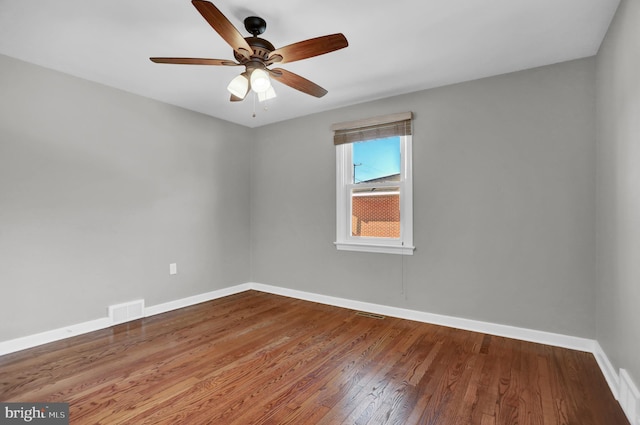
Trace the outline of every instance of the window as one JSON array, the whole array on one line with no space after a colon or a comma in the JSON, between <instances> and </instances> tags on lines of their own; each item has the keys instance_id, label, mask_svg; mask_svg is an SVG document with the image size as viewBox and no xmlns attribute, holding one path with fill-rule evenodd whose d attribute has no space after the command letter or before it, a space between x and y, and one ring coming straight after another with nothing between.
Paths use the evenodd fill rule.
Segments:
<instances>
[{"instance_id":1,"label":"window","mask_svg":"<svg viewBox=\"0 0 640 425\"><path fill-rule=\"evenodd\" d=\"M337 195L337 238L335 244L339 250L345 250L413 255L412 217L411 126L411 112L359 121L335 124L332 127L336 147Z\"/></svg>"}]
</instances>

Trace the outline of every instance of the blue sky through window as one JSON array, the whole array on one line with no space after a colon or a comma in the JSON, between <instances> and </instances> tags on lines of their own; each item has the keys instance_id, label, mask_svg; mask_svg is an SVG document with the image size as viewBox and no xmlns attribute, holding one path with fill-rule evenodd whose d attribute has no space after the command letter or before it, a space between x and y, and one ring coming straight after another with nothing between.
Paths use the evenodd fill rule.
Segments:
<instances>
[{"instance_id":1,"label":"blue sky through window","mask_svg":"<svg viewBox=\"0 0 640 425\"><path fill-rule=\"evenodd\" d=\"M386 138L363 142L353 143L353 152L352 156L355 173L355 183L361 182L400 173L400 136Z\"/></svg>"}]
</instances>

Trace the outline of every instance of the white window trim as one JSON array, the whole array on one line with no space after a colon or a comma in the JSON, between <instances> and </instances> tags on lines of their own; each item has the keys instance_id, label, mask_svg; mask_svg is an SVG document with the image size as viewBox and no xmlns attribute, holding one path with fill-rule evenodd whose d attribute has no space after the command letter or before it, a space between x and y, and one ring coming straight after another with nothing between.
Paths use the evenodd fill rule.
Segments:
<instances>
[{"instance_id":1,"label":"white window trim","mask_svg":"<svg viewBox=\"0 0 640 425\"><path fill-rule=\"evenodd\" d=\"M401 158L401 181L388 184L394 186L400 186L400 221L401 225L400 238L396 239L355 237L351 235L351 205L350 187L353 178L351 153L352 154L351 144L336 145L336 191L337 213L336 240L335 245L338 250L393 254L412 255L415 248L413 244L413 216L412 135L400 136Z\"/></svg>"}]
</instances>

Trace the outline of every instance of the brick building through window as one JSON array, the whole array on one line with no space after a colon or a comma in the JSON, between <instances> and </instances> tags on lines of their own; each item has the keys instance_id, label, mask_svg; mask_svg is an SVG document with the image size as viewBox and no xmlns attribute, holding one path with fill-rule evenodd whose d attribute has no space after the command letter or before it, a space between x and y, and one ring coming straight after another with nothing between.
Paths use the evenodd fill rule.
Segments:
<instances>
[{"instance_id":1,"label":"brick building through window","mask_svg":"<svg viewBox=\"0 0 640 425\"><path fill-rule=\"evenodd\" d=\"M352 224L351 222L352 236L374 237L389 238L400 238L400 197L399 188L393 187L384 187L386 188L366 189L354 189L351 196L352 208ZM397 174L377 179L369 180L362 183L374 183L377 181L399 181L401 175Z\"/></svg>"}]
</instances>

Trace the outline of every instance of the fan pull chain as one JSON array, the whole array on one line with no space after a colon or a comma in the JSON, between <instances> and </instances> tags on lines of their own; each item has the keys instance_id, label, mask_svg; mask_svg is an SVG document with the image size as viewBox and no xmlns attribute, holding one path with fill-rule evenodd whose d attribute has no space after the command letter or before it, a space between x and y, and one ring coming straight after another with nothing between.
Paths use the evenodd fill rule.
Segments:
<instances>
[{"instance_id":1,"label":"fan pull chain","mask_svg":"<svg viewBox=\"0 0 640 425\"><path fill-rule=\"evenodd\" d=\"M255 118L256 116L256 108L256 95L257 94L253 93L253 113L252 117Z\"/></svg>"}]
</instances>

